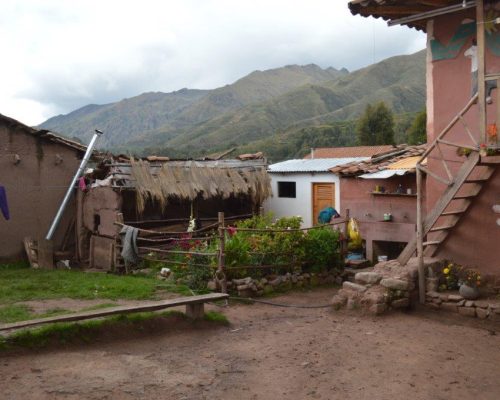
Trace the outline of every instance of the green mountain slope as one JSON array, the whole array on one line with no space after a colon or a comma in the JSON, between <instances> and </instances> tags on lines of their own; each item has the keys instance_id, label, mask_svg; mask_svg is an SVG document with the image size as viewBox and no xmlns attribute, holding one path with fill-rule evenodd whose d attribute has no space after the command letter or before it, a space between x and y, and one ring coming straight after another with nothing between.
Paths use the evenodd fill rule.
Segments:
<instances>
[{"instance_id":1,"label":"green mountain slope","mask_svg":"<svg viewBox=\"0 0 500 400\"><path fill-rule=\"evenodd\" d=\"M303 66L294 65L265 71L256 71L230 85L212 90L193 90L185 89L170 93L145 93L139 96L106 105L90 105L63 116L53 117L40 126L71 137L78 137L87 143L95 127L106 131L100 144L116 152L128 150L170 153L174 148L176 154L201 155L235 146L250 148L252 143L287 132L293 132L312 127L330 126L336 122L356 119L363 111L367 104L384 100L397 114L417 112L423 109L425 101L425 51L411 55L394 57L351 73L344 69L339 71L333 68L323 69L314 64ZM350 143L347 137L340 142Z\"/></svg>"},{"instance_id":2,"label":"green mountain slope","mask_svg":"<svg viewBox=\"0 0 500 400\"><path fill-rule=\"evenodd\" d=\"M146 132L161 131L164 136L163 141L179 132L233 110L237 110L246 105L267 100L307 83L325 82L347 74L347 70L338 71L333 68L322 69L315 64L303 66L294 65L265 71L256 71L230 85L212 90L192 90L184 89L170 93L147 93L115 103L99 106L94 105L86 106L66 115L54 117L41 124L40 128L49 129L70 136L78 137L87 142L95 128L102 129L105 133L100 142L104 147L113 148L143 135L147 139L143 142L148 143Z\"/></svg>"},{"instance_id":3,"label":"green mountain slope","mask_svg":"<svg viewBox=\"0 0 500 400\"><path fill-rule=\"evenodd\" d=\"M424 107L425 97L425 52L421 51L413 55L394 57L339 78L318 84L308 84L289 91L270 100L249 105L211 119L195 126L178 129L174 133L168 128L163 127L153 132L147 132L129 143L135 147L159 147L164 146L179 149L188 148L192 150L203 149L217 150L249 143L267 137L281 131L331 123L333 121L352 120L362 113L367 104L383 100L397 113L418 112Z\"/></svg>"}]
</instances>

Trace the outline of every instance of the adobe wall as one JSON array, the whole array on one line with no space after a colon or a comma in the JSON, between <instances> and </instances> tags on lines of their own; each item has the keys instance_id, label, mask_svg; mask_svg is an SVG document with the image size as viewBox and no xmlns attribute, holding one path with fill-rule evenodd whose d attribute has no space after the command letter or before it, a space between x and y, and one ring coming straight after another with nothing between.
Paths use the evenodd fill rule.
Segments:
<instances>
[{"instance_id":1,"label":"adobe wall","mask_svg":"<svg viewBox=\"0 0 500 400\"><path fill-rule=\"evenodd\" d=\"M0 214L0 260L12 260L25 258L23 243L24 237L28 236L36 239L45 236L63 198L71 179L79 165L78 155L77 151L61 145L37 138L23 131L21 127L13 128L8 127L0 122L0 184L6 188L8 202L10 213L10 220L6 221ZM75 204L73 200L68 206L54 237L55 250L59 249L64 234L70 222L70 218L75 212ZM16 165L13 158L16 153L20 156L20 162Z\"/></svg>"},{"instance_id":2,"label":"adobe wall","mask_svg":"<svg viewBox=\"0 0 500 400\"><path fill-rule=\"evenodd\" d=\"M383 186L387 192L395 192L398 185L402 185L404 190L411 187L412 193L416 193L415 175L408 175L389 179L340 178L340 194L344 210L349 209L350 216L359 220L360 232L366 243L366 257L374 262L376 257L373 241L398 242L402 243L410 241L415 234L416 225L416 197L409 196L377 195L372 194L376 185ZM392 222L383 222L384 213L391 213L393 218Z\"/></svg>"},{"instance_id":3,"label":"adobe wall","mask_svg":"<svg viewBox=\"0 0 500 400\"><path fill-rule=\"evenodd\" d=\"M431 142L443 130L456 114L464 108L471 96L471 69L470 59L464 56L464 52L471 46L472 35L468 36L467 40L455 57L433 62L430 40L438 40L443 44L448 44L466 18L475 18L475 10L471 9L463 12L439 17L428 24L427 94L428 127L428 141ZM498 261L498 243L500 243L500 230L492 216L491 206L499 201L500 193L500 176L497 172L491 179L491 183L484 188L467 215L462 218L450 237L441 247L437 256L447 257L458 263L474 265L483 271L500 273ZM433 206L440 197L445 186L430 177L427 181L427 209L431 210ZM441 146L451 169L455 170L464 162L465 158L457 156L456 149L448 146ZM446 138L451 141L466 144L472 143L462 125L459 122ZM487 73L500 72L500 57L494 55L487 45L486 50L486 63ZM478 116L478 106L474 105L464 118L472 131L479 139ZM433 152L428 159L428 168L446 178L446 171ZM488 123L498 122L496 114L497 100L497 89L492 92L493 102L487 109Z\"/></svg>"}]
</instances>

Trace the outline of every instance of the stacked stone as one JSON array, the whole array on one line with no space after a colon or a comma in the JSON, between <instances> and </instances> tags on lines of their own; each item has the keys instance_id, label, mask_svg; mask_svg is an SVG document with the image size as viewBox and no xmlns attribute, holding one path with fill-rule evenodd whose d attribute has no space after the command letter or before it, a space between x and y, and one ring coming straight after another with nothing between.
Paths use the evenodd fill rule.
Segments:
<instances>
[{"instance_id":1,"label":"stacked stone","mask_svg":"<svg viewBox=\"0 0 500 400\"><path fill-rule=\"evenodd\" d=\"M470 317L476 317L480 319L488 319L494 321L500 321L500 302L496 302L485 300L467 300L458 294L439 293L434 291L426 292L426 305L433 308L447 311Z\"/></svg>"},{"instance_id":2,"label":"stacked stone","mask_svg":"<svg viewBox=\"0 0 500 400\"><path fill-rule=\"evenodd\" d=\"M338 271L333 271L317 273L300 273L296 272L283 275L273 275L262 278L257 278L247 277L240 279L235 279L228 281L227 285L228 289L237 293L241 297L259 297L275 291L285 291L294 288L298 288L306 286L315 286L336 283L338 284L343 283ZM215 281L210 281L207 286L209 290L217 290Z\"/></svg>"},{"instance_id":3,"label":"stacked stone","mask_svg":"<svg viewBox=\"0 0 500 400\"><path fill-rule=\"evenodd\" d=\"M369 272L357 272L354 277L354 282L345 281L342 288L332 299L332 304L335 309L339 309L345 307L348 309L354 309L358 308L367 310L374 314L379 315L390 309L400 309L409 307L412 299L418 294L415 290L416 289L418 264L417 259L411 259L406 265L402 266L395 260L381 262L374 266L373 271ZM431 267L440 262L439 260L427 258L424 261L426 268Z\"/></svg>"}]
</instances>

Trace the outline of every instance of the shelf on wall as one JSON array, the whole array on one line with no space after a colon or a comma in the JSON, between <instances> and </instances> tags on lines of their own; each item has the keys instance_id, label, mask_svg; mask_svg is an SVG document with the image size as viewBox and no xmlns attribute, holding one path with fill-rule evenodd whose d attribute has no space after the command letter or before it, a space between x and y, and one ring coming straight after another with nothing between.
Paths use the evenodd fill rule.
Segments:
<instances>
[{"instance_id":1,"label":"shelf on wall","mask_svg":"<svg viewBox=\"0 0 500 400\"><path fill-rule=\"evenodd\" d=\"M390 196L409 197L417 197L417 194L415 193L410 194L404 193L395 193L377 192L369 192L373 195L380 196Z\"/></svg>"}]
</instances>

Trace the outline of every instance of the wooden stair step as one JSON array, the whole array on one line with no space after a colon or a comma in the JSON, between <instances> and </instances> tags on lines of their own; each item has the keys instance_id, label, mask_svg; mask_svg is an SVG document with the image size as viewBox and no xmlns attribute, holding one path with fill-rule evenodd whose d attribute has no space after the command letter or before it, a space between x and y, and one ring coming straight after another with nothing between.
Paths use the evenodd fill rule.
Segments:
<instances>
[{"instance_id":1,"label":"wooden stair step","mask_svg":"<svg viewBox=\"0 0 500 400\"><path fill-rule=\"evenodd\" d=\"M439 245L442 241L434 240L436 241L429 241L423 242L423 246L435 245Z\"/></svg>"},{"instance_id":2,"label":"wooden stair step","mask_svg":"<svg viewBox=\"0 0 500 400\"><path fill-rule=\"evenodd\" d=\"M436 227L429 230L429 232L433 232L447 230L452 228L456 225L455 224L451 224L449 225L445 225Z\"/></svg>"},{"instance_id":3,"label":"wooden stair step","mask_svg":"<svg viewBox=\"0 0 500 400\"><path fill-rule=\"evenodd\" d=\"M449 211L445 212L444 212L440 215L443 216L457 215L465 213L467 209L465 207L465 209Z\"/></svg>"},{"instance_id":4,"label":"wooden stair step","mask_svg":"<svg viewBox=\"0 0 500 400\"><path fill-rule=\"evenodd\" d=\"M494 204L492 208L495 213L500 213L500 204L496 204L495 206Z\"/></svg>"},{"instance_id":5,"label":"wooden stair step","mask_svg":"<svg viewBox=\"0 0 500 400\"><path fill-rule=\"evenodd\" d=\"M458 195L458 194L453 197L454 200L463 199L471 198L477 196L478 193L465 193L467 194L462 194Z\"/></svg>"}]
</instances>

